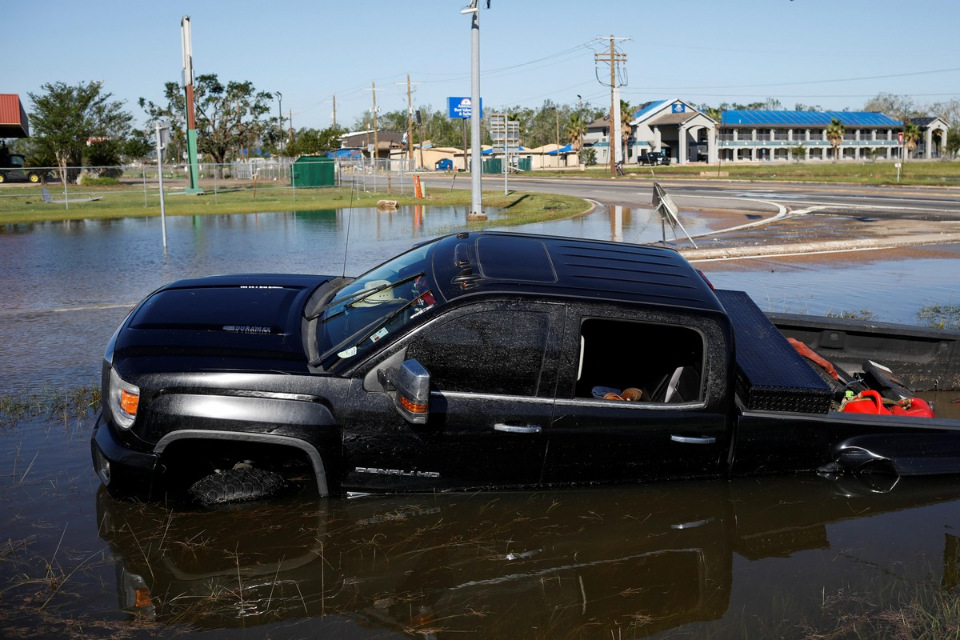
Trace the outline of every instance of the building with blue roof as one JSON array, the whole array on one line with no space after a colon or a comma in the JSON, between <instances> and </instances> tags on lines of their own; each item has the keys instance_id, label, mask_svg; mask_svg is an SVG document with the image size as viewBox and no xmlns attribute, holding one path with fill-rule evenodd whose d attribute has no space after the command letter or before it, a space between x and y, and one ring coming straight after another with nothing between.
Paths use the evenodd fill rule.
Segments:
<instances>
[{"instance_id":1,"label":"building with blue roof","mask_svg":"<svg viewBox=\"0 0 960 640\"><path fill-rule=\"evenodd\" d=\"M835 148L827 136L827 129L835 119L843 125L843 137L838 148L839 158L845 160L860 160L879 157L887 160L900 157L900 134L905 126L901 121L879 112L821 111L730 110L722 113L718 129L718 145L721 161L742 161L833 160Z\"/></svg>"},{"instance_id":2,"label":"building with blue roof","mask_svg":"<svg viewBox=\"0 0 960 640\"><path fill-rule=\"evenodd\" d=\"M900 120L879 112L747 110L731 110L722 112L719 123L682 99L652 101L642 104L628 119L632 134L623 147L626 164L635 164L646 151L666 152L673 163L684 164L697 161L715 162L762 161L825 161L834 159L834 148L827 136L827 129L835 118L843 125L844 133L838 149L840 160L899 159L902 152L900 136L905 128ZM948 124L938 118L917 118L912 121L921 128L921 139L912 153L917 158L937 158L946 144ZM609 156L609 121L605 118L590 124L585 142L597 149L597 161L603 163Z\"/></svg>"}]
</instances>

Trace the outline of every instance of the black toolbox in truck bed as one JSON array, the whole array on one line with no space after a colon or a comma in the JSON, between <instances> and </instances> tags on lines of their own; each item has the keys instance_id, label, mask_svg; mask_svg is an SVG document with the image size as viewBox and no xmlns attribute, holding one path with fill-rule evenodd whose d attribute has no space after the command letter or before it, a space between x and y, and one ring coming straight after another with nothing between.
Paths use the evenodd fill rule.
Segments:
<instances>
[{"instance_id":1,"label":"black toolbox in truck bed","mask_svg":"<svg viewBox=\"0 0 960 640\"><path fill-rule=\"evenodd\" d=\"M813 413L829 413L833 390L793 347L745 292L717 289L716 294L726 311L734 328L736 361L738 369L737 382L737 394L748 409Z\"/></svg>"}]
</instances>

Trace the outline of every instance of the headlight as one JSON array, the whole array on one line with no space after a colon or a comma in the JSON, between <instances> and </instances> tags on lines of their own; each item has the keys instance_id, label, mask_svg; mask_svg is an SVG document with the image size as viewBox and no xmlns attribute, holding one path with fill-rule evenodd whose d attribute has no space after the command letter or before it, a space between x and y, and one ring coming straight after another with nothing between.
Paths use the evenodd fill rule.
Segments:
<instances>
[{"instance_id":1,"label":"headlight","mask_svg":"<svg viewBox=\"0 0 960 640\"><path fill-rule=\"evenodd\" d=\"M123 380L117 373L115 369L111 368L108 403L111 415L116 425L121 428L128 429L133 425L137 414L140 394L138 387Z\"/></svg>"}]
</instances>

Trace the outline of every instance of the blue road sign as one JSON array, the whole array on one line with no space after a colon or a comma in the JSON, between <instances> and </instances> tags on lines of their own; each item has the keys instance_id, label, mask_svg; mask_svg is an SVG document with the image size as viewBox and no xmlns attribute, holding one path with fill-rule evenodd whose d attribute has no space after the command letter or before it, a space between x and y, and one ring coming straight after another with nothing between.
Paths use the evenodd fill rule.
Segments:
<instances>
[{"instance_id":1,"label":"blue road sign","mask_svg":"<svg viewBox=\"0 0 960 640\"><path fill-rule=\"evenodd\" d=\"M472 116L472 101L470 97L448 97L448 116L452 119L470 119ZM482 118L482 97L480 103L480 112Z\"/></svg>"}]
</instances>

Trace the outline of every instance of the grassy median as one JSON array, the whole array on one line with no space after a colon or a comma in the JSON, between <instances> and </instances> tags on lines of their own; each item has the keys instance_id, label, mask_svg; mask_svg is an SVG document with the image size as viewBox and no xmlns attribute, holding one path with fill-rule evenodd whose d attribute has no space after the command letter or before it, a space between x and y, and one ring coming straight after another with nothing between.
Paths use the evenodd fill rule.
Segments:
<instances>
[{"instance_id":1,"label":"grassy median","mask_svg":"<svg viewBox=\"0 0 960 640\"><path fill-rule=\"evenodd\" d=\"M758 164L726 162L711 165L701 164L660 166L656 167L629 165L625 170L627 178L675 179L680 178L761 181L778 181L812 183L841 183L875 185L908 186L912 185L960 187L960 162L932 161L908 161L901 165L899 179L895 162L866 160L857 162L763 163ZM610 171L608 166L594 166L583 172L577 172L580 176L609 178ZM533 175L572 175L568 172L537 173Z\"/></svg>"},{"instance_id":2,"label":"grassy median","mask_svg":"<svg viewBox=\"0 0 960 640\"><path fill-rule=\"evenodd\" d=\"M412 195L362 192L345 188L292 189L275 187L263 188L241 183L224 186L222 182L217 190L209 189L202 195L186 195L176 189L165 191L164 204L165 214L171 216L216 215L263 212L335 209L351 207L376 207L379 200L395 200L401 206L412 205L470 207L472 194L467 190L435 190L422 199L415 199ZM51 221L160 216L160 198L158 189L138 189L135 185L102 187L73 187L69 193L70 202L43 202L40 186L11 185L0 190L0 224L15 224ZM507 195L495 192L483 193L483 207L500 211L496 220L486 224L515 225L565 218L588 211L591 205L583 199L571 196L514 192ZM52 185L50 189L53 198L61 200L65 197ZM483 227L485 222L470 222L472 228ZM84 198L99 198L91 201L76 201Z\"/></svg>"}]
</instances>

